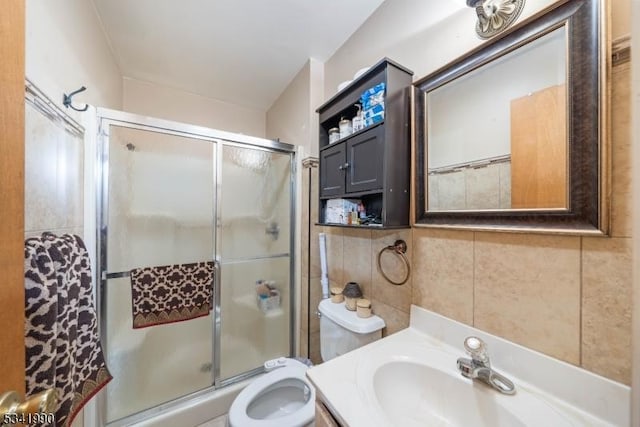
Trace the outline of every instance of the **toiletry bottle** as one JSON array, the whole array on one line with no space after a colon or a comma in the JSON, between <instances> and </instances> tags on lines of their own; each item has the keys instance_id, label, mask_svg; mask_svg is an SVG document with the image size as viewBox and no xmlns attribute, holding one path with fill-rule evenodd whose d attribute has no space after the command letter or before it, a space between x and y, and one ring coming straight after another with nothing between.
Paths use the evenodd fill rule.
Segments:
<instances>
[{"instance_id":1,"label":"toiletry bottle","mask_svg":"<svg viewBox=\"0 0 640 427\"><path fill-rule=\"evenodd\" d=\"M366 211L363 203L361 201L358 205L358 211L360 220L364 220L366 217Z\"/></svg>"},{"instance_id":2,"label":"toiletry bottle","mask_svg":"<svg viewBox=\"0 0 640 427\"><path fill-rule=\"evenodd\" d=\"M359 104L354 104L357 108L358 110L355 117L352 120L352 128L353 132L356 132L364 128L363 118L362 116L361 105Z\"/></svg>"}]
</instances>

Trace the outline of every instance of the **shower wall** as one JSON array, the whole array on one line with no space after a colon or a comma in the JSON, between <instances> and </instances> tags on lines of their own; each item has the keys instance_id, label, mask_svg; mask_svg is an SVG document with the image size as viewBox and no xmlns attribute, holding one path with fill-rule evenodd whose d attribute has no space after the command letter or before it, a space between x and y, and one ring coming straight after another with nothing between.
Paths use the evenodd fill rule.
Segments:
<instances>
[{"instance_id":1,"label":"shower wall","mask_svg":"<svg viewBox=\"0 0 640 427\"><path fill-rule=\"evenodd\" d=\"M83 178L84 158L83 135L72 130L60 120L46 115L27 102L25 106L25 237L39 235L44 231L50 231L57 234L70 233L82 236L84 223L83 194L84 187Z\"/></svg>"}]
</instances>

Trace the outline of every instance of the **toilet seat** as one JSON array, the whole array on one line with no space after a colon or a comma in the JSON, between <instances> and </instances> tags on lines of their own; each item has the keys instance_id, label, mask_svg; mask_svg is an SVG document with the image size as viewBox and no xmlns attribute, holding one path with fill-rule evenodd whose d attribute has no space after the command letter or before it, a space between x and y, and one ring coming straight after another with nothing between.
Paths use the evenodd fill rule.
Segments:
<instances>
[{"instance_id":1,"label":"toilet seat","mask_svg":"<svg viewBox=\"0 0 640 427\"><path fill-rule=\"evenodd\" d=\"M270 372L254 381L239 394L234 401L228 413L229 426L234 427L302 427L313 422L315 415L315 389L306 378L305 372L309 368L302 363L292 359L287 359L287 365ZM256 419L248 415L250 405L265 394L287 386L299 387L303 391L303 387L307 386L309 393L308 398L302 407L286 415L275 418Z\"/></svg>"}]
</instances>

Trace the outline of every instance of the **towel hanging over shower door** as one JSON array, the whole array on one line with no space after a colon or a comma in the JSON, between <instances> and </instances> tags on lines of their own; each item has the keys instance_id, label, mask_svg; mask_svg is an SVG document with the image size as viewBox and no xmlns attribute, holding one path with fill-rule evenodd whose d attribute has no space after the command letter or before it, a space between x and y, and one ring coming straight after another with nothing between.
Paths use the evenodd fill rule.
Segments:
<instances>
[{"instance_id":1,"label":"towel hanging over shower door","mask_svg":"<svg viewBox=\"0 0 640 427\"><path fill-rule=\"evenodd\" d=\"M134 329L183 321L208 316L211 310L213 301L213 288L215 265L211 260L202 262L139 268L131 270L130 275L131 280L133 324Z\"/></svg>"},{"instance_id":2,"label":"towel hanging over shower door","mask_svg":"<svg viewBox=\"0 0 640 427\"><path fill-rule=\"evenodd\" d=\"M70 426L74 418L88 400L104 387L112 378L106 366L97 330L97 322L92 293L90 262L87 250L80 237L66 234L58 237L51 233L45 233L39 238L30 238L25 241L25 335L26 357L26 382L27 396L55 387L58 400L56 412L56 425L64 427Z\"/></svg>"}]
</instances>

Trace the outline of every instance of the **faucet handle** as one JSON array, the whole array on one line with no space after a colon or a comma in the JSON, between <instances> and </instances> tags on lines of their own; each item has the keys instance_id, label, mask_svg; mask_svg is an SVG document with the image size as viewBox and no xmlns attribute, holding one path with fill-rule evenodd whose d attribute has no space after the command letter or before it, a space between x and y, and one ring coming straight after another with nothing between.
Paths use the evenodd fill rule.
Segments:
<instances>
[{"instance_id":1,"label":"faucet handle","mask_svg":"<svg viewBox=\"0 0 640 427\"><path fill-rule=\"evenodd\" d=\"M465 339L464 344L465 349L475 362L479 362L484 365L489 366L489 358L487 352L487 347L484 341L477 337L473 336L470 336Z\"/></svg>"}]
</instances>

